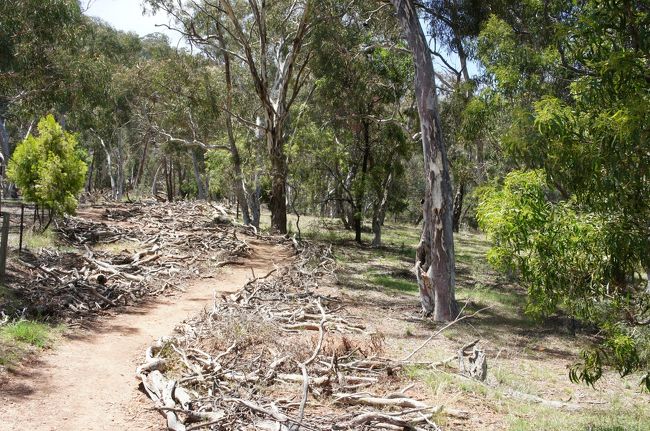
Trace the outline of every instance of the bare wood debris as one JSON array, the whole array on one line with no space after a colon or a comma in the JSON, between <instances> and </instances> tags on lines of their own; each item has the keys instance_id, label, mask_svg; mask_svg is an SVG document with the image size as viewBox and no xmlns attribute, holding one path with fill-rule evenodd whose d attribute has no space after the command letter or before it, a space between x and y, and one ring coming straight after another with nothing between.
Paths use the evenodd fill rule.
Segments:
<instances>
[{"instance_id":1,"label":"bare wood debris","mask_svg":"<svg viewBox=\"0 0 650 431\"><path fill-rule=\"evenodd\" d=\"M222 297L211 310L179 326L177 336L161 339L147 350L144 363L135 372L158 410L165 415L168 428L176 431L201 429L276 430L437 430L436 420L444 415L467 419L467 412L429 404L408 393L409 388L400 391L402 369L410 362L382 358L383 336L367 329L360 319L349 313L341 300L318 292L320 276L334 272L334 262L327 247L304 246L293 263L248 283L239 292Z\"/></svg>"},{"instance_id":2,"label":"bare wood debris","mask_svg":"<svg viewBox=\"0 0 650 431\"><path fill-rule=\"evenodd\" d=\"M31 307L30 313L58 320L76 321L110 308L137 303L145 298L182 288L182 281L200 276L209 278L211 269L233 262L249 253L249 246L236 225L221 223L225 210L203 203L180 202L176 203L148 205L140 204L124 205L104 211L105 222L79 217L68 217L57 223L58 236L66 245L62 250L43 248L34 254L26 253L14 263L14 272L20 280L20 294Z\"/></svg>"}]
</instances>

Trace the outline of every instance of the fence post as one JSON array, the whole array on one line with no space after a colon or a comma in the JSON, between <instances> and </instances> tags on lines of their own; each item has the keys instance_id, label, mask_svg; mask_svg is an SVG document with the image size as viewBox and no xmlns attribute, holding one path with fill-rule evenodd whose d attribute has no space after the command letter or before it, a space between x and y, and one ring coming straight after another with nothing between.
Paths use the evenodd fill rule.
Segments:
<instances>
[{"instance_id":1,"label":"fence post","mask_svg":"<svg viewBox=\"0 0 650 431\"><path fill-rule=\"evenodd\" d=\"M21 206L20 226L19 243L19 256L21 255L22 251L23 242L24 224L24 213L25 207L24 202Z\"/></svg>"},{"instance_id":2,"label":"fence post","mask_svg":"<svg viewBox=\"0 0 650 431\"><path fill-rule=\"evenodd\" d=\"M0 281L4 282L5 274L6 270L7 248L8 242L9 220L9 212L2 212L2 223L0 245Z\"/></svg>"}]
</instances>

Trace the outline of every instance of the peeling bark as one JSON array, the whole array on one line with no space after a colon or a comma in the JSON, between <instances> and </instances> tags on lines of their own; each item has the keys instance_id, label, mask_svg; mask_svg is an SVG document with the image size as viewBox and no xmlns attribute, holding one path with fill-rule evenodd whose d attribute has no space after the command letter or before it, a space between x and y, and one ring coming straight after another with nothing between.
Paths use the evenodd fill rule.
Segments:
<instances>
[{"instance_id":1,"label":"peeling bark","mask_svg":"<svg viewBox=\"0 0 650 431\"><path fill-rule=\"evenodd\" d=\"M423 209L424 227L420 244L417 249L416 270L422 305L426 314L432 314L435 321L451 321L457 316L457 308L455 300L455 266L454 255L451 186L447 156L440 124L433 66L429 49L412 0L390 0L397 12L397 16L412 53L415 66L415 83L416 97L420 119L426 183L426 190Z\"/></svg>"}]
</instances>

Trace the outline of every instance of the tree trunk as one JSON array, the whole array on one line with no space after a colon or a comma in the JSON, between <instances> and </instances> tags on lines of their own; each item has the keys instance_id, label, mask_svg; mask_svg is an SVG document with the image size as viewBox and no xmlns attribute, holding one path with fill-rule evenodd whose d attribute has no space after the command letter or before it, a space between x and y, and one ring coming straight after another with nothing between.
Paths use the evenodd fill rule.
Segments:
<instances>
[{"instance_id":1,"label":"tree trunk","mask_svg":"<svg viewBox=\"0 0 650 431\"><path fill-rule=\"evenodd\" d=\"M88 172L86 180L85 191L87 193L91 193L93 175L95 167L96 161L96 153L94 149L90 149L91 163L88 169Z\"/></svg>"},{"instance_id":2,"label":"tree trunk","mask_svg":"<svg viewBox=\"0 0 650 431\"><path fill-rule=\"evenodd\" d=\"M177 176L178 182L174 190L175 190L175 195L183 199L186 197L183 191L183 185L185 181L185 177L183 167L180 160L177 160L175 164L175 168L177 172Z\"/></svg>"},{"instance_id":3,"label":"tree trunk","mask_svg":"<svg viewBox=\"0 0 650 431\"><path fill-rule=\"evenodd\" d=\"M167 158L165 158L164 165L164 172L166 183L167 202L173 202L174 197L173 188L173 165L171 159L167 164Z\"/></svg>"},{"instance_id":4,"label":"tree trunk","mask_svg":"<svg viewBox=\"0 0 650 431\"><path fill-rule=\"evenodd\" d=\"M356 195L355 200L356 200L354 217L355 239L356 243L361 243L361 233L363 218L363 203L365 195L366 179L369 166L370 150L370 139L369 130L370 126L367 121L362 121L363 131L363 138L364 142L361 178L361 184Z\"/></svg>"},{"instance_id":5,"label":"tree trunk","mask_svg":"<svg viewBox=\"0 0 650 431\"><path fill-rule=\"evenodd\" d=\"M143 152L141 158L139 162L138 167L134 181L133 188L136 189L138 188L142 180L144 173L144 168L147 156L149 140L145 134Z\"/></svg>"},{"instance_id":6,"label":"tree trunk","mask_svg":"<svg viewBox=\"0 0 650 431\"><path fill-rule=\"evenodd\" d=\"M255 174L254 183L255 191L250 196L249 206L251 210L251 222L253 226L259 229L260 223L261 212L260 205L261 194L260 173L258 170ZM259 163L258 166L262 166Z\"/></svg>"},{"instance_id":7,"label":"tree trunk","mask_svg":"<svg viewBox=\"0 0 650 431\"><path fill-rule=\"evenodd\" d=\"M372 244L373 247L381 247L381 232L385 217L388 200L389 189L392 182L393 173L390 173L382 185L381 197L379 201L375 203L373 211L372 228L374 234Z\"/></svg>"},{"instance_id":8,"label":"tree trunk","mask_svg":"<svg viewBox=\"0 0 650 431\"><path fill-rule=\"evenodd\" d=\"M287 164L284 152L284 144L281 130L274 129L267 122L267 140L271 165L271 178L272 184L270 201L271 219L271 229L276 233L287 234L287 215L286 186Z\"/></svg>"},{"instance_id":9,"label":"tree trunk","mask_svg":"<svg viewBox=\"0 0 650 431\"><path fill-rule=\"evenodd\" d=\"M192 150L191 153L193 170L198 190L198 199L205 200L207 196L204 187L202 178L200 174L199 166L198 162L198 158L195 150Z\"/></svg>"},{"instance_id":10,"label":"tree trunk","mask_svg":"<svg viewBox=\"0 0 650 431\"><path fill-rule=\"evenodd\" d=\"M98 137L99 141L102 148L106 156L107 167L107 171L109 176L111 187L111 196L114 200L117 193L117 184L115 176L113 172L113 164L110 150L105 144L104 140L99 136Z\"/></svg>"},{"instance_id":11,"label":"tree trunk","mask_svg":"<svg viewBox=\"0 0 650 431\"><path fill-rule=\"evenodd\" d=\"M353 216L352 210L346 207L345 203L348 202L352 206L351 198L349 195L348 200L343 200L343 191L349 191L353 176L353 170L350 169L342 185L339 183L336 188L337 206L338 218L339 216L346 230L352 230L352 224ZM339 178L340 169L337 162L336 167L336 178Z\"/></svg>"},{"instance_id":12,"label":"tree trunk","mask_svg":"<svg viewBox=\"0 0 650 431\"><path fill-rule=\"evenodd\" d=\"M177 195L176 190L176 179L175 175L176 167L174 162L174 158L170 157L170 177L171 191L171 195L172 199L170 201L174 200Z\"/></svg>"},{"instance_id":13,"label":"tree trunk","mask_svg":"<svg viewBox=\"0 0 650 431\"><path fill-rule=\"evenodd\" d=\"M123 145L123 135L124 131L121 129L118 135L117 158L117 187L116 194L114 198L117 200L121 200L124 192L125 180L124 170Z\"/></svg>"},{"instance_id":14,"label":"tree trunk","mask_svg":"<svg viewBox=\"0 0 650 431\"><path fill-rule=\"evenodd\" d=\"M462 213L463 204L465 192L465 185L463 181L459 185L453 200L453 231L457 233L459 231Z\"/></svg>"},{"instance_id":15,"label":"tree trunk","mask_svg":"<svg viewBox=\"0 0 650 431\"><path fill-rule=\"evenodd\" d=\"M362 239L361 235L362 231L362 220L359 214L361 210L357 208L354 214L354 218L353 223L355 234L355 241L360 244L362 243Z\"/></svg>"},{"instance_id":16,"label":"tree trunk","mask_svg":"<svg viewBox=\"0 0 650 431\"><path fill-rule=\"evenodd\" d=\"M461 67L461 72L465 82L469 82L470 80L469 72L467 66L467 54L463 45L457 26L459 22L458 12L455 6L451 10L452 18L452 22L454 26L452 30L454 35L454 39L453 42L456 47L457 54L459 58L459 62Z\"/></svg>"},{"instance_id":17,"label":"tree trunk","mask_svg":"<svg viewBox=\"0 0 650 431\"><path fill-rule=\"evenodd\" d=\"M347 215L347 210L346 212L345 204L342 193L341 188L338 184L335 189L335 203L334 207L335 217L338 217L341 221L343 225L346 230L350 230L351 228Z\"/></svg>"},{"instance_id":18,"label":"tree trunk","mask_svg":"<svg viewBox=\"0 0 650 431\"><path fill-rule=\"evenodd\" d=\"M6 128L6 115L8 108L8 103L5 97L0 97L0 147L4 160L5 166L8 162L11 154L10 154L9 135Z\"/></svg>"},{"instance_id":19,"label":"tree trunk","mask_svg":"<svg viewBox=\"0 0 650 431\"><path fill-rule=\"evenodd\" d=\"M423 309L426 314L432 314L435 321L451 321L457 316L457 308L455 300L455 272L451 188L447 156L441 132L433 66L428 45L419 21L413 0L390 0L396 9L397 16L412 53L415 66L415 83L416 97L420 119L426 183L426 190L423 209L424 227L416 258L416 271Z\"/></svg>"},{"instance_id":20,"label":"tree trunk","mask_svg":"<svg viewBox=\"0 0 650 431\"><path fill-rule=\"evenodd\" d=\"M158 179L160 172L163 168L163 166L165 163L163 160L163 163L159 163L158 167L155 172L153 178L151 192L155 199L156 198L158 197Z\"/></svg>"}]
</instances>

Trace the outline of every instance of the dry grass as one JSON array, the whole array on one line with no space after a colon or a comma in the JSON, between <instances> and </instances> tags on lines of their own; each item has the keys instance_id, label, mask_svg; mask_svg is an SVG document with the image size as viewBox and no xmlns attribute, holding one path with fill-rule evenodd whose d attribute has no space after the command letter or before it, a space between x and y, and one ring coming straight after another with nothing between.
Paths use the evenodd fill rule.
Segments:
<instances>
[{"instance_id":1,"label":"dry grass","mask_svg":"<svg viewBox=\"0 0 650 431\"><path fill-rule=\"evenodd\" d=\"M469 422L440 417L438 422L444 429L519 430L650 430L650 396L642 391L635 375L623 379L609 370L595 388L573 384L568 380L568 367L576 361L582 348L592 343L591 334L578 331L574 336L569 320L558 316L544 321L534 321L523 313L527 295L522 288L491 270L484 257L489 245L482 235L463 233L456 236L457 276L457 298L468 314L486 306L492 307L475 318L460 322L435 339L413 359L424 361L438 361L453 355L462 344L479 337L488 357L489 368L487 382L479 383L458 375L456 365L452 363L450 368L436 370L420 367L407 368L402 375L403 385L414 384L408 393L434 404L441 404L473 412ZM385 245L379 250L353 243L351 233L337 230L334 223L326 223L327 230L312 237L334 241L337 246L335 250L341 269L338 274L338 281L327 288L345 300L348 311L363 318L367 326L381 330L384 335L384 355L398 359L409 353L433 332L436 325L420 317L416 283L410 274L419 232L417 228L388 225L384 237ZM524 393L550 400L565 402L579 406L578 410L553 409L541 404L518 399L513 393Z\"/></svg>"}]
</instances>

